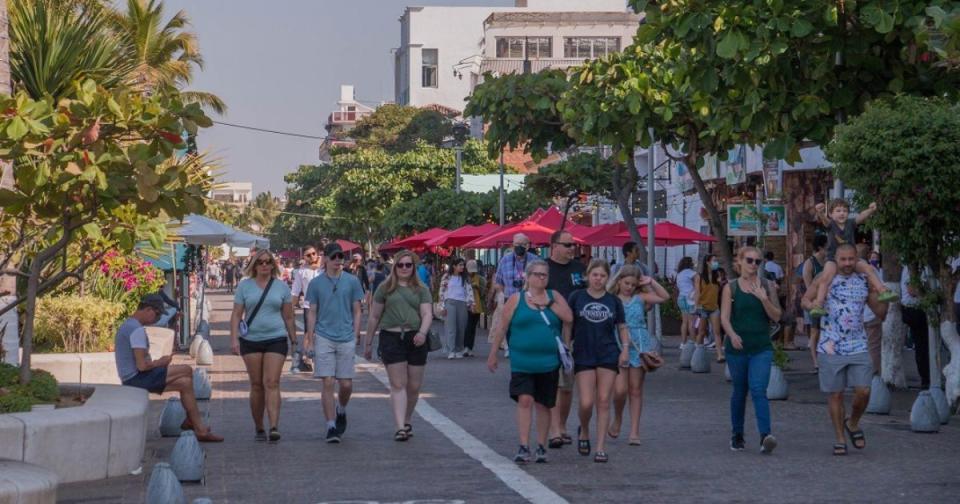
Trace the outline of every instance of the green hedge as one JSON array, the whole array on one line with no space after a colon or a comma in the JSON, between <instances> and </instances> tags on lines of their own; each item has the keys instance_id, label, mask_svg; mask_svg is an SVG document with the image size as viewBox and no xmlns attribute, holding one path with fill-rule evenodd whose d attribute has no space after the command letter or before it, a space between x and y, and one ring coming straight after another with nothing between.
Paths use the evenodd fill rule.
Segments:
<instances>
[{"instance_id":1,"label":"green hedge","mask_svg":"<svg viewBox=\"0 0 960 504\"><path fill-rule=\"evenodd\" d=\"M67 295L46 297L38 299L36 313L34 343L37 352L69 353L78 352L104 352L113 350L114 337L125 309L122 303L104 300L93 296Z\"/></svg>"},{"instance_id":2,"label":"green hedge","mask_svg":"<svg viewBox=\"0 0 960 504\"><path fill-rule=\"evenodd\" d=\"M30 383L26 385L19 384L19 368L5 363L0 363L0 413L9 413L30 411L33 404L54 403L59 397L59 389L56 379L48 372L41 370L33 370Z\"/></svg>"}]
</instances>

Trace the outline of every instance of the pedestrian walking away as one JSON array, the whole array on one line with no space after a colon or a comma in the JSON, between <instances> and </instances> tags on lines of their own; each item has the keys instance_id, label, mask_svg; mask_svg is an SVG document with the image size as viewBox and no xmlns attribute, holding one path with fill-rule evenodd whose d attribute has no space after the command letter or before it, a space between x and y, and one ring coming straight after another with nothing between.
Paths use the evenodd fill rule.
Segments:
<instances>
[{"instance_id":1,"label":"pedestrian walking away","mask_svg":"<svg viewBox=\"0 0 960 504\"><path fill-rule=\"evenodd\" d=\"M557 292L566 300L572 292L585 287L585 274L586 268L580 261L576 260L576 244L571 233L563 229L554 233L551 237L550 255L547 261L549 272L547 288ZM567 431L567 422L572 406L573 397L574 377L572 372L561 369L556 404L551 410L551 431L548 446L555 449L572 443L572 438Z\"/></svg>"},{"instance_id":2,"label":"pedestrian walking away","mask_svg":"<svg viewBox=\"0 0 960 504\"><path fill-rule=\"evenodd\" d=\"M687 343L688 339L695 339L696 329L694 325L696 312L696 306L694 278L696 274L692 257L683 257L678 265L678 272L676 276L677 296L677 302L679 310L681 314L681 344Z\"/></svg>"},{"instance_id":3,"label":"pedestrian walking away","mask_svg":"<svg viewBox=\"0 0 960 504\"><path fill-rule=\"evenodd\" d=\"M291 293L286 284L280 280L280 266L269 250L259 250L244 272L246 277L237 285L230 322L231 349L234 354L242 356L250 384L250 406L255 428L255 439L276 441L280 439L279 425L281 402L279 383L282 370L289 348L296 341L296 331ZM265 411L270 423L269 434L264 428L263 420Z\"/></svg>"},{"instance_id":4,"label":"pedestrian walking away","mask_svg":"<svg viewBox=\"0 0 960 504\"><path fill-rule=\"evenodd\" d=\"M727 335L725 352L732 385L730 408L732 428L731 449L739 452L745 448L744 419L748 390L752 400L760 437L761 453L768 454L777 446L777 440L772 434L769 402L766 393L772 364L773 350L770 338L770 326L772 321L780 320L783 311L779 305L775 284L757 275L762 262L759 250L754 247L744 247L739 250L738 259L740 277L729 282L723 289L721 296L721 323Z\"/></svg>"},{"instance_id":5,"label":"pedestrian walking away","mask_svg":"<svg viewBox=\"0 0 960 504\"><path fill-rule=\"evenodd\" d=\"M236 283L236 280L239 272L239 268L234 258L230 258L224 266L224 279L229 293L233 294Z\"/></svg>"},{"instance_id":6,"label":"pedestrian walking away","mask_svg":"<svg viewBox=\"0 0 960 504\"><path fill-rule=\"evenodd\" d=\"M386 280L378 286L373 296L364 347L365 358L371 360L374 334L379 329L378 355L385 365L389 381L391 406L396 426L395 441L406 441L413 436L412 415L416 406L423 381L429 347L427 340L433 316L432 300L429 288L421 282L415 270L419 258L413 253L405 249L397 254L393 272Z\"/></svg>"},{"instance_id":7,"label":"pedestrian walking away","mask_svg":"<svg viewBox=\"0 0 960 504\"><path fill-rule=\"evenodd\" d=\"M213 433L209 426L204 425L194 393L193 370L189 365L171 365L172 355L166 355L153 362L149 352L150 346L145 327L154 324L160 317L164 309L164 299L156 294L148 294L141 299L135 312L120 325L115 336L115 359L118 375L123 385L144 389L151 393L160 394L166 391L175 391L179 393L181 402L187 414L187 419L181 424L181 429L194 431L198 440L202 442L222 442L223 438Z\"/></svg>"},{"instance_id":8,"label":"pedestrian walking away","mask_svg":"<svg viewBox=\"0 0 960 504\"><path fill-rule=\"evenodd\" d=\"M305 263L298 269L294 270L293 281L291 292L296 305L302 308L303 321L305 334L303 338L297 338L294 348L290 370L293 374L312 371L312 367L307 362L303 350L303 342L306 336L307 316L311 305L305 296L311 281L323 272L323 257L314 246L307 246L304 250Z\"/></svg>"},{"instance_id":9,"label":"pedestrian walking away","mask_svg":"<svg viewBox=\"0 0 960 504\"><path fill-rule=\"evenodd\" d=\"M327 244L324 251L327 259L324 273L313 279L308 287L306 299L310 304L304 349L308 352L314 351L314 377L322 380L321 402L326 424L326 442L339 444L347 426L347 407L352 391L352 381L355 374L355 363L356 345L360 335L363 292L359 279L343 270L344 254L339 244L332 242Z\"/></svg>"},{"instance_id":10,"label":"pedestrian walking away","mask_svg":"<svg viewBox=\"0 0 960 504\"><path fill-rule=\"evenodd\" d=\"M654 370L662 364L662 360L658 354L656 341L650 335L646 319L647 310L670 299L670 295L654 278L644 275L639 267L627 264L610 280L608 291L619 298L624 307L625 321L630 335L629 356L629 367L617 375L614 387L614 414L607 431L611 438L618 438L621 430L624 409L629 395L630 417L629 445L636 446L640 444L640 417L642 413L643 389L646 373Z\"/></svg>"},{"instance_id":11,"label":"pedestrian walking away","mask_svg":"<svg viewBox=\"0 0 960 504\"><path fill-rule=\"evenodd\" d=\"M713 332L715 340L716 362L721 363L725 362L723 347L723 331L720 323L719 296L721 287L719 270L721 265L715 255L710 254L705 256L699 273L694 277L696 309L699 320L696 337L696 344L702 345L709 330Z\"/></svg>"},{"instance_id":12,"label":"pedestrian walking away","mask_svg":"<svg viewBox=\"0 0 960 504\"><path fill-rule=\"evenodd\" d=\"M838 269L829 286L825 307L827 314L823 319L817 351L819 355L819 381L821 391L828 394L828 408L836 439L833 449L833 455L847 455L846 436L855 449L866 448L866 438L860 426L860 420L868 404L873 370L868 345L868 338L863 319L864 310L867 304L880 320L885 316L887 304L878 301L878 294L869 290L865 275L855 272L858 259L856 248L851 244L842 244L837 249L835 257ZM854 391L850 417L845 415L844 391L851 386Z\"/></svg>"},{"instance_id":13,"label":"pedestrian walking away","mask_svg":"<svg viewBox=\"0 0 960 504\"><path fill-rule=\"evenodd\" d=\"M530 438L531 423L536 420L537 447L534 456L537 463L547 463L546 445L551 419L550 409L555 406L561 361L558 352L558 343L562 335L561 324L571 324L573 316L570 308L560 294L546 288L548 281L548 264L538 258L528 263L525 268L526 284L524 289L512 295L508 300L502 312L503 319L496 334L488 356L487 364L490 371L495 372L498 366L497 355L498 344L509 330L512 341L510 396L517 404L516 418L520 443L514 461L522 465L531 461Z\"/></svg>"},{"instance_id":14,"label":"pedestrian walking away","mask_svg":"<svg viewBox=\"0 0 960 504\"><path fill-rule=\"evenodd\" d=\"M615 379L621 367L628 367L630 338L625 322L624 309L621 301L605 289L609 274L609 265L604 259L593 259L586 270L588 287L571 293L569 304L574 314L572 328L574 369L579 400L579 411L580 425L578 433L578 453L586 457L591 454L590 422L595 406L597 417L597 444L594 462L604 463L609 460L605 450L606 434L610 419L610 403Z\"/></svg>"},{"instance_id":15,"label":"pedestrian walking away","mask_svg":"<svg viewBox=\"0 0 960 504\"><path fill-rule=\"evenodd\" d=\"M849 205L844 199L835 199L830 202L829 208L822 203L816 205L817 217L821 224L827 227L827 250L826 261L822 274L827 278L819 285L815 306L811 311L812 317L820 317L826 314L823 304L833 278L837 271L835 256L838 246L845 244L855 245L855 237L856 227L864 222L877 211L877 206L875 202L870 204L868 208L853 218L849 217ZM899 296L885 286L875 271L866 261L858 260L855 267L857 273L865 275L871 288L879 293L879 299L882 303L899 301Z\"/></svg>"},{"instance_id":16,"label":"pedestrian walking away","mask_svg":"<svg viewBox=\"0 0 960 504\"><path fill-rule=\"evenodd\" d=\"M444 318L445 342L448 352L448 359L461 359L464 355L464 339L467 328L469 311L474 310L475 304L474 291L472 287L469 274L466 270L466 262L463 258L455 257L450 262L449 271L442 276L438 297L439 303L441 307L440 316Z\"/></svg>"},{"instance_id":17,"label":"pedestrian walking away","mask_svg":"<svg viewBox=\"0 0 960 504\"><path fill-rule=\"evenodd\" d=\"M480 319L485 315L485 303L482 301L486 298L487 282L485 277L480 271L480 265L477 260L468 260L466 264L466 268L470 281L470 286L473 291L474 301L473 308L468 312L467 325L464 340L464 346L463 357L473 356L476 338L476 333Z\"/></svg>"}]
</instances>

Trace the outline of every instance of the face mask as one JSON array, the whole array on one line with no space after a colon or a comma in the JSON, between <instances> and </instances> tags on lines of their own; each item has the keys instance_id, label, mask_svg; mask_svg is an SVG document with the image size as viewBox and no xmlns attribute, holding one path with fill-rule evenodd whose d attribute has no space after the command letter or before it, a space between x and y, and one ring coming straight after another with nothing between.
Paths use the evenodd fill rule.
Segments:
<instances>
[{"instance_id":1,"label":"face mask","mask_svg":"<svg viewBox=\"0 0 960 504\"><path fill-rule=\"evenodd\" d=\"M716 271L714 270L718 270L720 266L718 262L711 262L710 265L711 270Z\"/></svg>"},{"instance_id":2,"label":"face mask","mask_svg":"<svg viewBox=\"0 0 960 504\"><path fill-rule=\"evenodd\" d=\"M517 256L524 256L526 253L526 248L522 246L514 246L514 251Z\"/></svg>"},{"instance_id":3,"label":"face mask","mask_svg":"<svg viewBox=\"0 0 960 504\"><path fill-rule=\"evenodd\" d=\"M869 262L873 267L878 268L880 264L880 261L878 260L870 260Z\"/></svg>"}]
</instances>

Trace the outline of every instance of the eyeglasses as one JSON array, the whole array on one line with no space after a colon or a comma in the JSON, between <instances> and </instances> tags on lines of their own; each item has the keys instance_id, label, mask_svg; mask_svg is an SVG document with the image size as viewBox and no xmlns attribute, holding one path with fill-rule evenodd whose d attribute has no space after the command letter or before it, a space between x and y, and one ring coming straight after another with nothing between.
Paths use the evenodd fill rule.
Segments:
<instances>
[{"instance_id":1,"label":"eyeglasses","mask_svg":"<svg viewBox=\"0 0 960 504\"><path fill-rule=\"evenodd\" d=\"M341 253L336 253L328 257L332 260L343 260L345 256Z\"/></svg>"},{"instance_id":2,"label":"eyeglasses","mask_svg":"<svg viewBox=\"0 0 960 504\"><path fill-rule=\"evenodd\" d=\"M750 265L754 265L754 264L759 266L762 262L762 259L758 258L745 257L744 260L745 263Z\"/></svg>"},{"instance_id":3,"label":"eyeglasses","mask_svg":"<svg viewBox=\"0 0 960 504\"><path fill-rule=\"evenodd\" d=\"M560 245L567 248L573 248L577 244L573 242L553 242L557 245Z\"/></svg>"},{"instance_id":4,"label":"eyeglasses","mask_svg":"<svg viewBox=\"0 0 960 504\"><path fill-rule=\"evenodd\" d=\"M530 275L536 277L543 279L547 278L548 277L548 273L544 272L531 272Z\"/></svg>"},{"instance_id":5,"label":"eyeglasses","mask_svg":"<svg viewBox=\"0 0 960 504\"><path fill-rule=\"evenodd\" d=\"M396 263L396 267L400 269L408 269L413 268L414 264L411 262L404 262L400 263Z\"/></svg>"},{"instance_id":6,"label":"eyeglasses","mask_svg":"<svg viewBox=\"0 0 960 504\"><path fill-rule=\"evenodd\" d=\"M273 260L257 260L255 263L256 266L267 265L272 265L274 264Z\"/></svg>"}]
</instances>

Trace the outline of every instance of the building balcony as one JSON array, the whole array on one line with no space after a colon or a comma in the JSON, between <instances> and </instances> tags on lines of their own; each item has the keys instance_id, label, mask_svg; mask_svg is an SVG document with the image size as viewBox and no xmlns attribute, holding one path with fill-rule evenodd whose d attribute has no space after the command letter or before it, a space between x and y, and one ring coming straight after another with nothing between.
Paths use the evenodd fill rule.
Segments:
<instances>
[{"instance_id":1,"label":"building balcony","mask_svg":"<svg viewBox=\"0 0 960 504\"><path fill-rule=\"evenodd\" d=\"M358 110L356 111L336 111L331 113L328 118L328 125L350 125L354 124L362 118L372 114L372 111Z\"/></svg>"},{"instance_id":2,"label":"building balcony","mask_svg":"<svg viewBox=\"0 0 960 504\"><path fill-rule=\"evenodd\" d=\"M482 61L480 72L482 74L489 72L499 75L522 73L524 61L523 59L502 58L489 58ZM572 66L583 64L586 58L545 58L543 59L533 59L529 60L531 64L531 70L534 74L547 69L565 69Z\"/></svg>"}]
</instances>

